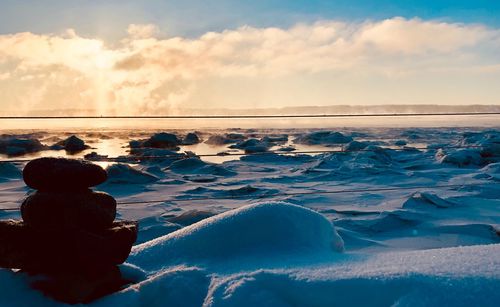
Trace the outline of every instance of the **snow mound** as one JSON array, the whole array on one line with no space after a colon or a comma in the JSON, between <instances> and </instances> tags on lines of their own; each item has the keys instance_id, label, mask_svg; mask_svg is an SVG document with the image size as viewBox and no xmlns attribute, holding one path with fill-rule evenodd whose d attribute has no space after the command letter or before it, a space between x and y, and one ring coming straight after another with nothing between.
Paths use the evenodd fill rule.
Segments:
<instances>
[{"instance_id":1,"label":"snow mound","mask_svg":"<svg viewBox=\"0 0 500 307\"><path fill-rule=\"evenodd\" d=\"M105 183L116 184L145 184L154 182L158 180L159 178L146 172L141 171L134 168L126 164L117 163L109 166L106 170L108 174L108 179Z\"/></svg>"},{"instance_id":2,"label":"snow mound","mask_svg":"<svg viewBox=\"0 0 500 307\"><path fill-rule=\"evenodd\" d=\"M357 151L365 149L368 145L369 147L369 143L365 142L354 141L350 141L352 142L348 143L344 149L347 151Z\"/></svg>"},{"instance_id":3,"label":"snow mound","mask_svg":"<svg viewBox=\"0 0 500 307\"><path fill-rule=\"evenodd\" d=\"M320 214L307 208L280 202L274 203L263 203L246 206L211 217L167 235L134 247L128 260L132 264L136 265L148 271L157 270L170 264L181 263L193 261L223 261L237 256L254 257L261 255L279 254L283 256L295 253L302 254L311 254L322 252L343 251L343 242L330 221Z\"/></svg>"},{"instance_id":4,"label":"snow mound","mask_svg":"<svg viewBox=\"0 0 500 307\"><path fill-rule=\"evenodd\" d=\"M430 205L439 208L447 208L459 205L451 200L447 200L440 197L433 193L429 193L421 192L422 193L417 193L413 195L403 204L402 208L414 208L421 209L425 208L425 205Z\"/></svg>"},{"instance_id":5,"label":"snow mound","mask_svg":"<svg viewBox=\"0 0 500 307\"><path fill-rule=\"evenodd\" d=\"M298 137L293 141L296 143L310 145L328 145L345 144L350 142L354 139L350 136L346 136L340 132L328 131L317 131L311 133L302 135Z\"/></svg>"},{"instance_id":6,"label":"snow mound","mask_svg":"<svg viewBox=\"0 0 500 307\"><path fill-rule=\"evenodd\" d=\"M367 259L365 263L353 262L330 266L292 271L280 270L264 270L230 276L212 284L204 306L383 306L495 306L500 300L498 269L500 266L499 245L464 247L411 252L380 254Z\"/></svg>"},{"instance_id":7,"label":"snow mound","mask_svg":"<svg viewBox=\"0 0 500 307\"><path fill-rule=\"evenodd\" d=\"M483 164L483 160L480 153L479 149L461 149L457 150L447 153L440 148L436 154L436 158L439 163L444 163L453 164L459 166L475 165L479 165Z\"/></svg>"},{"instance_id":8,"label":"snow mound","mask_svg":"<svg viewBox=\"0 0 500 307\"><path fill-rule=\"evenodd\" d=\"M210 279L206 272L198 268L177 267L160 273L142 282L129 287L115 294L96 302L93 306L120 306L124 307L149 306L153 307L168 306L202 306L205 297L209 287Z\"/></svg>"},{"instance_id":9,"label":"snow mound","mask_svg":"<svg viewBox=\"0 0 500 307\"><path fill-rule=\"evenodd\" d=\"M222 176L230 176L235 175L235 173L221 166L211 163L207 163L196 157L192 157L175 161L167 168L174 172L182 174L208 174Z\"/></svg>"},{"instance_id":10,"label":"snow mound","mask_svg":"<svg viewBox=\"0 0 500 307\"><path fill-rule=\"evenodd\" d=\"M7 181L11 179L17 179L21 178L22 174L20 169L18 169L16 165L12 163L7 162L3 162L1 163L0 164L0 182Z\"/></svg>"},{"instance_id":11,"label":"snow mound","mask_svg":"<svg viewBox=\"0 0 500 307\"><path fill-rule=\"evenodd\" d=\"M496 180L500 180L500 162L498 163L493 163L486 166L481 169L484 173L490 176L494 179Z\"/></svg>"}]
</instances>

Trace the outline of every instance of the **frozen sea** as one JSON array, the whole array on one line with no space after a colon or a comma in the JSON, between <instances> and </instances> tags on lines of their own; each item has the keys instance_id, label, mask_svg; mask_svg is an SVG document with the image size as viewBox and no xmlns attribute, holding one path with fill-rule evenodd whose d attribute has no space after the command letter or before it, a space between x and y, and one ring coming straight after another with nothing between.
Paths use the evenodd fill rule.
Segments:
<instances>
[{"instance_id":1,"label":"frozen sea","mask_svg":"<svg viewBox=\"0 0 500 307\"><path fill-rule=\"evenodd\" d=\"M237 123L206 122L196 123L155 121L145 122L69 122L45 123L29 121L4 123L0 143L22 139L37 140L48 147L74 134L92 148L74 154L48 148L16 157L0 155L1 160L22 160L45 156L88 157L109 170L109 181L95 189L110 193L119 201L118 218L139 220L140 226L139 239L121 272L137 281L121 291L92 303L96 306L469 306L500 306L500 138L498 117L385 119L355 122L351 119L290 120L277 122L243 120ZM23 277L8 270L0 270L0 306L55 306L55 302L28 287ZM0 209L15 209L29 191L21 179L22 162L0 162ZM173 133L180 139L194 132L202 141L193 145L180 145L178 150L129 146L132 140L146 140L159 132ZM17 210L0 210L1 219L20 218Z\"/></svg>"}]
</instances>

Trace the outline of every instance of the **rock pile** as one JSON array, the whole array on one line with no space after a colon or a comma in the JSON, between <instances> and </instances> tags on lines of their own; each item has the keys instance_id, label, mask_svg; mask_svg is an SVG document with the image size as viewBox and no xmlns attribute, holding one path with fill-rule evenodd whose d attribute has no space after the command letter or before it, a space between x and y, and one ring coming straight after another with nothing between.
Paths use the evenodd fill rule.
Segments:
<instances>
[{"instance_id":1,"label":"rock pile","mask_svg":"<svg viewBox=\"0 0 500 307\"><path fill-rule=\"evenodd\" d=\"M77 303L86 302L119 289L127 282L121 276L117 266L125 261L137 236L137 223L130 221L115 222L116 210L116 202L113 197L105 193L93 191L89 188L105 182L107 177L106 171L98 166L84 161L59 158L41 158L29 162L23 170L23 179L28 186L36 190L25 199L21 206L22 221L0 221L0 267L18 269L31 275L39 277L34 285L48 295L68 303Z\"/></svg>"}]
</instances>

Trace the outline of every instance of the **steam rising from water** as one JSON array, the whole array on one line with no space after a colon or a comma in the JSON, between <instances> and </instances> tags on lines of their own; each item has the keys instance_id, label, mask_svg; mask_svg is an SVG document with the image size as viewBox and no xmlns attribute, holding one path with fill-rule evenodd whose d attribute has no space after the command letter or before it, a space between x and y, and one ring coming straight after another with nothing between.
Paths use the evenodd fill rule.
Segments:
<instances>
[{"instance_id":1,"label":"steam rising from water","mask_svg":"<svg viewBox=\"0 0 500 307\"><path fill-rule=\"evenodd\" d=\"M467 116L391 117L349 118L326 118L258 119L187 119L183 120L175 119L81 119L55 120L0 120L1 127L0 132L5 133L17 130L79 130L83 131L113 129L124 129L157 130L162 131L178 129L190 129L203 130L207 129L252 128L328 128L351 127L456 127L499 127L497 115L488 115L486 116Z\"/></svg>"}]
</instances>

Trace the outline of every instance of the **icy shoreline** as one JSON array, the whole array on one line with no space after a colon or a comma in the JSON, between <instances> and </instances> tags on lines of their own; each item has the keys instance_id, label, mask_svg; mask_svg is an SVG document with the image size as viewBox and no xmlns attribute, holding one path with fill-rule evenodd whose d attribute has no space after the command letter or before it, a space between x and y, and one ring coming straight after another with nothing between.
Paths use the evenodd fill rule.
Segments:
<instances>
[{"instance_id":1,"label":"icy shoreline","mask_svg":"<svg viewBox=\"0 0 500 307\"><path fill-rule=\"evenodd\" d=\"M406 129L282 130L223 130L199 133L203 142L215 133L221 145L206 144L182 145L178 153L169 149L147 148L128 153L130 140L148 140L152 133L107 133L83 132L79 135L91 148L74 157L96 151L95 160L109 169L110 181L97 188L118 198L121 219L131 219L140 221L139 241L123 271L138 282L121 292L94 303L98 306L118 305L129 306L200 306L222 306L357 305L436 306L446 304L456 306L496 306L500 301L498 290L500 279L500 189L500 134L499 130L432 128ZM53 306L54 302L44 298L26 285L23 275L0 270L0 283L7 286L0 290L0 306ZM22 163L2 163L0 167L0 208L15 207L28 191L20 179ZM217 162L195 156L207 150L232 152L263 151L255 156L220 156ZM349 152L312 154L279 154L276 150L289 147L300 150L350 148ZM30 135L49 145L67 137L51 133ZM332 249L327 243L336 237L335 232L342 238L345 253L338 253L339 247ZM0 211L0 219L18 218L18 211ZM125 157L121 163L105 161L104 155ZM132 159L147 154L156 153L160 158L139 160ZM321 192L342 190L358 192L327 194ZM331 221L336 229L328 233ZM184 142L185 130L178 139ZM182 153L192 148L194 154Z\"/></svg>"}]
</instances>

